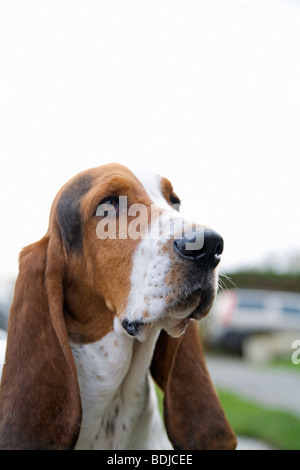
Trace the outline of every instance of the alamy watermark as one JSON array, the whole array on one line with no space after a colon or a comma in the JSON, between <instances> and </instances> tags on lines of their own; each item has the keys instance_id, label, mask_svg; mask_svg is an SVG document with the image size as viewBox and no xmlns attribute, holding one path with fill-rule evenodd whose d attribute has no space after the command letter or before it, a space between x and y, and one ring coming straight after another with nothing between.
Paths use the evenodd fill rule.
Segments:
<instances>
[{"instance_id":1,"label":"alamy watermark","mask_svg":"<svg viewBox=\"0 0 300 470\"><path fill-rule=\"evenodd\" d=\"M127 196L120 196L116 198L112 197L105 200L97 206L96 216L100 218L96 229L97 237L102 240L109 239L149 239L156 240L177 238L175 239L186 239L186 250L200 250L204 244L204 227L186 220L178 214L179 204L170 205L170 210L166 209L162 209L153 204L150 207L140 203L128 205Z\"/></svg>"},{"instance_id":2,"label":"alamy watermark","mask_svg":"<svg viewBox=\"0 0 300 470\"><path fill-rule=\"evenodd\" d=\"M300 339L293 341L292 346L291 344L292 349L296 349L295 350L292 354L291 359L293 364L295 365L299 365L300 363Z\"/></svg>"}]
</instances>

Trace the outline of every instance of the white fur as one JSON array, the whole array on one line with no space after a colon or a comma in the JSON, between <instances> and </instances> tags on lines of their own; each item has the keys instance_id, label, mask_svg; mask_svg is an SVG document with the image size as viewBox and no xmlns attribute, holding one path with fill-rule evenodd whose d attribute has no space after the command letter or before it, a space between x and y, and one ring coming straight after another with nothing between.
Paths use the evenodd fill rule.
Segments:
<instances>
[{"instance_id":1,"label":"white fur","mask_svg":"<svg viewBox=\"0 0 300 470\"><path fill-rule=\"evenodd\" d=\"M141 343L128 336L116 317L114 323L114 330L97 342L81 346L72 345L72 349L76 363L82 402L83 414L83 419L76 449L111 449L115 450L126 449L171 449L172 447L167 437L158 409L157 399L152 379L149 374L149 368L156 340L159 333L159 328L153 328L146 341Z\"/></svg>"},{"instance_id":2,"label":"white fur","mask_svg":"<svg viewBox=\"0 0 300 470\"><path fill-rule=\"evenodd\" d=\"M165 297L168 293L168 286L165 285L164 280L171 263L168 253L163 253L161 249L161 245L158 240L145 239L140 242L136 250L133 261L133 266L131 276L131 286L129 299L126 310L126 317L130 321L139 321L146 312L149 315L148 320L152 322L159 319L165 307Z\"/></svg>"},{"instance_id":3,"label":"white fur","mask_svg":"<svg viewBox=\"0 0 300 470\"><path fill-rule=\"evenodd\" d=\"M164 209L171 210L169 205L163 196L161 190L161 184L162 178L157 174L153 171L139 168L132 170L132 171L142 184L149 197L154 204Z\"/></svg>"}]
</instances>

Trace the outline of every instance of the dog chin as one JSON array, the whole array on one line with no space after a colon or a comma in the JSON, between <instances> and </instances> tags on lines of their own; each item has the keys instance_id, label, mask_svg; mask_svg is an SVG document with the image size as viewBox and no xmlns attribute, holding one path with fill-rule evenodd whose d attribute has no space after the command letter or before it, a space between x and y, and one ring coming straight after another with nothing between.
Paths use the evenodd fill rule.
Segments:
<instances>
[{"instance_id":1,"label":"dog chin","mask_svg":"<svg viewBox=\"0 0 300 470\"><path fill-rule=\"evenodd\" d=\"M164 329L170 336L175 338L183 335L191 319L198 321L206 316L210 312L215 296L215 291L211 288L210 290L194 292L190 298L184 298L171 307L168 307L161 315L156 317L157 319L153 321L144 322L143 320L137 321L131 321L126 318L121 321L121 323L123 330L129 337L134 338L141 342L145 342L148 337L150 330L155 330Z\"/></svg>"},{"instance_id":2,"label":"dog chin","mask_svg":"<svg viewBox=\"0 0 300 470\"><path fill-rule=\"evenodd\" d=\"M179 321L174 319L168 318L167 318L163 320L162 325L163 328L171 337L176 338L180 337L184 334L191 318L187 317Z\"/></svg>"},{"instance_id":3,"label":"dog chin","mask_svg":"<svg viewBox=\"0 0 300 470\"><path fill-rule=\"evenodd\" d=\"M148 337L151 329L158 331L162 329L166 331L172 338L177 338L183 335L189 323L190 319L191 318L187 317L180 320L176 319L169 318L165 318L157 322L153 323L145 323L141 328L135 337L139 341L142 343L146 341Z\"/></svg>"},{"instance_id":4,"label":"dog chin","mask_svg":"<svg viewBox=\"0 0 300 470\"><path fill-rule=\"evenodd\" d=\"M146 341L149 335L150 331L158 331L162 329L166 331L170 336L175 338L179 337L183 335L188 325L190 320L190 316L186 316L183 318L173 318L168 315L155 322L141 323L143 322L122 322L118 328L119 330L121 328L122 333L133 339L137 339L138 341L142 343Z\"/></svg>"}]
</instances>

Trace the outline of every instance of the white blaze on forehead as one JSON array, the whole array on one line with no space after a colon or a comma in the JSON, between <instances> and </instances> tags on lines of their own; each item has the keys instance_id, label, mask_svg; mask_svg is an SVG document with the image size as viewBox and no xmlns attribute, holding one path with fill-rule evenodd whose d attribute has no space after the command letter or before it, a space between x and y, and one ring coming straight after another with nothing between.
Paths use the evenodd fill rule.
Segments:
<instances>
[{"instance_id":1,"label":"white blaze on forehead","mask_svg":"<svg viewBox=\"0 0 300 470\"><path fill-rule=\"evenodd\" d=\"M151 226L149 232L149 236L155 237L158 232L158 224L160 227L159 233L162 241L168 239L175 234L176 230L178 232L182 231L184 220L177 210L170 206L162 194L162 177L151 170L139 169L135 169L133 173L141 183L152 202L154 207L159 209L159 215L160 219L152 220Z\"/></svg>"},{"instance_id":2,"label":"white blaze on forehead","mask_svg":"<svg viewBox=\"0 0 300 470\"><path fill-rule=\"evenodd\" d=\"M141 169L132 171L142 184L153 204L154 208L159 209L159 219L153 218L149 232L150 236L156 237L156 234L159 233L161 240L165 241L171 238L180 238L187 235L187 239L194 236L193 232L197 230L198 236L194 249L198 249L202 248L204 238L204 226L197 224L192 220L184 217L173 207L165 199L162 192L162 177L154 172ZM191 249L192 245L186 248Z\"/></svg>"},{"instance_id":3,"label":"white blaze on forehead","mask_svg":"<svg viewBox=\"0 0 300 470\"><path fill-rule=\"evenodd\" d=\"M162 180L161 176L150 170L139 169L131 170L139 181L140 181L152 202L160 207L170 210L170 206L165 199L162 194L162 190L161 183L162 185Z\"/></svg>"}]
</instances>

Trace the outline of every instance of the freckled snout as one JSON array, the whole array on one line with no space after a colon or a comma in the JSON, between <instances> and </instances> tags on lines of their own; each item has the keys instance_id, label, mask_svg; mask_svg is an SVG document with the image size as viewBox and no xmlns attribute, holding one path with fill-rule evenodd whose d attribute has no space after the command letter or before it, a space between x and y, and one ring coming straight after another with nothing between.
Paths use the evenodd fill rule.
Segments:
<instances>
[{"instance_id":1,"label":"freckled snout","mask_svg":"<svg viewBox=\"0 0 300 470\"><path fill-rule=\"evenodd\" d=\"M181 239L176 237L164 245L169 249L162 250L160 246L153 243L149 245L147 262L145 262L145 248L142 252L143 245L140 245L143 263L140 256L136 258L140 261L136 265L138 284L135 290L137 297L135 303L131 303L127 308L126 316L121 323L127 334L142 341L146 335L150 325L162 319L164 329L174 337L183 331L187 323L182 321L192 318L198 320L208 315L215 297L217 276L215 269L219 264L224 245L223 238L215 231L199 227L196 231L188 230ZM174 327L170 328L170 321L176 322Z\"/></svg>"},{"instance_id":2,"label":"freckled snout","mask_svg":"<svg viewBox=\"0 0 300 470\"><path fill-rule=\"evenodd\" d=\"M196 232L190 232L185 234L185 236L180 239L175 239L173 243L173 250L182 258L196 262L200 265L209 269L214 269L219 264L221 255L223 251L224 243L222 238L216 231L206 229L204 230L200 230Z\"/></svg>"}]
</instances>

